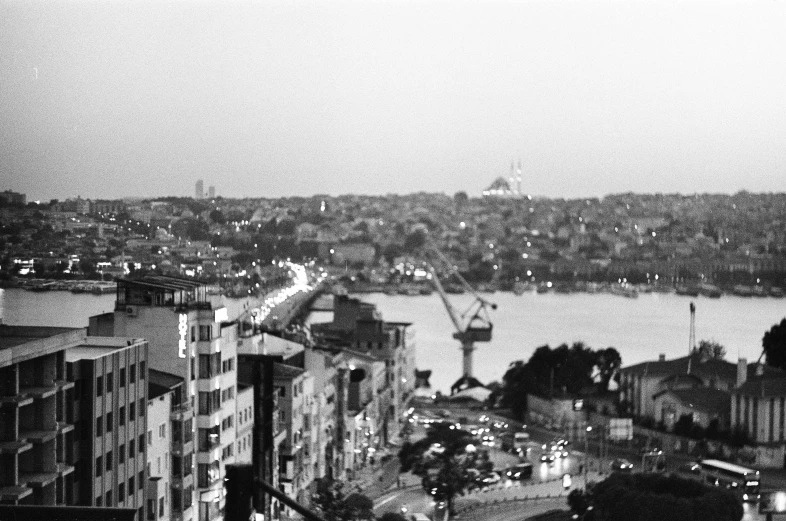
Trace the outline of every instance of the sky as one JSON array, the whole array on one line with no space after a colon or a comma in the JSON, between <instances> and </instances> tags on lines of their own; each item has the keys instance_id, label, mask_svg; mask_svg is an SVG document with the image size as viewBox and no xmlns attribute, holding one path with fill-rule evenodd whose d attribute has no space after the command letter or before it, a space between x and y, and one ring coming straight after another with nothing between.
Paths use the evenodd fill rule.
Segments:
<instances>
[{"instance_id":1,"label":"sky","mask_svg":"<svg viewBox=\"0 0 786 521\"><path fill-rule=\"evenodd\" d=\"M525 192L540 196L574 198L624 192L783 192L786 178L786 1L592 0L258 1L0 1L0 190L24 191L30 199L192 196L198 178L225 197L259 197L464 191L475 197L497 177L510 175L511 161L522 162Z\"/></svg>"}]
</instances>

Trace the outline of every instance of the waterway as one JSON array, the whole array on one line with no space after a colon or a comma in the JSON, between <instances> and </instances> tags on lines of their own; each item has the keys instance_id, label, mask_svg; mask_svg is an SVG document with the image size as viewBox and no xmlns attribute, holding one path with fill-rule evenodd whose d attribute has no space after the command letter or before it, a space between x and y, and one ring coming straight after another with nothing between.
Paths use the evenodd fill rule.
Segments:
<instances>
[{"instance_id":1,"label":"waterway","mask_svg":"<svg viewBox=\"0 0 786 521\"><path fill-rule=\"evenodd\" d=\"M659 293L641 294L637 300L606 294L546 294L526 293L521 296L500 292L484 295L499 306L491 315L494 326L492 342L477 344L474 361L475 376L484 383L501 379L510 362L528 359L536 347L581 341L593 348L614 347L620 352L625 366L656 358L662 353L671 358L685 355L688 351L690 322L689 305L692 300L696 306L696 340L713 339L726 347L728 360L733 361L739 356L755 362L761 353L761 341L763 333L786 316L786 299L723 297L719 299L695 298ZM452 338L453 326L438 296L407 296L376 293L359 295L361 299L375 304L385 320L411 322L416 332L417 368L432 370L432 387L445 391L461 374L461 357L458 342ZM113 310L115 295L74 294L67 292L33 292L17 289L0 290L0 314L5 324L87 327L89 316ZM473 298L467 295L449 295L459 313L468 308ZM226 300L231 317L249 303L242 300ZM309 319L318 322L331 320L331 312L316 312Z\"/></svg>"}]
</instances>

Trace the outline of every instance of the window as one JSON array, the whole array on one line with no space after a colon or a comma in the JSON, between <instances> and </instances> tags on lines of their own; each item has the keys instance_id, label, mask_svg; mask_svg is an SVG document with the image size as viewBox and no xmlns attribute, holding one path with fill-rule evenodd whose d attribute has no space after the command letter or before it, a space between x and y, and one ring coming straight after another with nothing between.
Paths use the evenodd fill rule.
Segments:
<instances>
[{"instance_id":1,"label":"window","mask_svg":"<svg viewBox=\"0 0 786 521\"><path fill-rule=\"evenodd\" d=\"M148 499L148 503L147 508L148 508L147 519L150 521L154 521L156 518L156 503L155 499Z\"/></svg>"},{"instance_id":2,"label":"window","mask_svg":"<svg viewBox=\"0 0 786 521\"><path fill-rule=\"evenodd\" d=\"M144 471L139 471L138 476L138 486L139 490L143 489L144 481Z\"/></svg>"},{"instance_id":3,"label":"window","mask_svg":"<svg viewBox=\"0 0 786 521\"><path fill-rule=\"evenodd\" d=\"M128 488L129 496L133 494L135 490L135 477L131 476L128 481Z\"/></svg>"},{"instance_id":4,"label":"window","mask_svg":"<svg viewBox=\"0 0 786 521\"><path fill-rule=\"evenodd\" d=\"M284 410L280 410L279 413L279 421L281 422L285 422L285 412Z\"/></svg>"},{"instance_id":5,"label":"window","mask_svg":"<svg viewBox=\"0 0 786 521\"><path fill-rule=\"evenodd\" d=\"M103 420L104 422L103 416L100 416L96 421L96 437L99 437L103 435Z\"/></svg>"},{"instance_id":6,"label":"window","mask_svg":"<svg viewBox=\"0 0 786 521\"><path fill-rule=\"evenodd\" d=\"M107 417L106 432L108 433L113 431L113 412L109 412L107 413Z\"/></svg>"},{"instance_id":7,"label":"window","mask_svg":"<svg viewBox=\"0 0 786 521\"><path fill-rule=\"evenodd\" d=\"M216 353L208 355L199 354L199 378L211 378L219 374L220 360L221 353Z\"/></svg>"},{"instance_id":8,"label":"window","mask_svg":"<svg viewBox=\"0 0 786 521\"><path fill-rule=\"evenodd\" d=\"M96 378L96 396L102 396L103 392L103 378L104 377L100 376Z\"/></svg>"},{"instance_id":9,"label":"window","mask_svg":"<svg viewBox=\"0 0 786 521\"><path fill-rule=\"evenodd\" d=\"M139 376L140 380L141 380L146 378L146 365L145 361L140 361L139 364Z\"/></svg>"},{"instance_id":10,"label":"window","mask_svg":"<svg viewBox=\"0 0 786 521\"><path fill-rule=\"evenodd\" d=\"M111 450L106 453L106 471L110 471L112 470L113 462L113 454Z\"/></svg>"},{"instance_id":11,"label":"window","mask_svg":"<svg viewBox=\"0 0 786 521\"><path fill-rule=\"evenodd\" d=\"M102 456L98 456L95 461L95 473L96 477L100 477L103 473L103 461Z\"/></svg>"},{"instance_id":12,"label":"window","mask_svg":"<svg viewBox=\"0 0 786 521\"><path fill-rule=\"evenodd\" d=\"M119 387L125 387L126 383L126 368L121 368L120 370L119 383Z\"/></svg>"},{"instance_id":13,"label":"window","mask_svg":"<svg viewBox=\"0 0 786 521\"><path fill-rule=\"evenodd\" d=\"M195 358L191 358L190 361L190 374L191 380L194 380L196 377L195 362Z\"/></svg>"},{"instance_id":14,"label":"window","mask_svg":"<svg viewBox=\"0 0 786 521\"><path fill-rule=\"evenodd\" d=\"M191 326L191 333L190 338L191 342L194 342L196 339L196 326Z\"/></svg>"},{"instance_id":15,"label":"window","mask_svg":"<svg viewBox=\"0 0 786 521\"><path fill-rule=\"evenodd\" d=\"M160 497L162 498L159 498L159 517L160 517L164 516L165 512L165 502L164 497Z\"/></svg>"},{"instance_id":16,"label":"window","mask_svg":"<svg viewBox=\"0 0 786 521\"><path fill-rule=\"evenodd\" d=\"M121 444L118 449L118 463L122 465L125 461L126 450L125 449L125 444Z\"/></svg>"},{"instance_id":17,"label":"window","mask_svg":"<svg viewBox=\"0 0 786 521\"><path fill-rule=\"evenodd\" d=\"M97 496L95 499L95 506L99 506L97 507L103 506L103 496Z\"/></svg>"},{"instance_id":18,"label":"window","mask_svg":"<svg viewBox=\"0 0 786 521\"><path fill-rule=\"evenodd\" d=\"M134 420L136 413L136 402L131 402L129 405L129 422Z\"/></svg>"},{"instance_id":19,"label":"window","mask_svg":"<svg viewBox=\"0 0 786 521\"><path fill-rule=\"evenodd\" d=\"M138 411L139 417L144 417L146 408L144 401L144 398L140 398L138 401Z\"/></svg>"},{"instance_id":20,"label":"window","mask_svg":"<svg viewBox=\"0 0 786 521\"><path fill-rule=\"evenodd\" d=\"M106 506L108 507L113 506L112 499L112 493L111 491L107 491L105 495L106 500L105 498Z\"/></svg>"},{"instance_id":21,"label":"window","mask_svg":"<svg viewBox=\"0 0 786 521\"><path fill-rule=\"evenodd\" d=\"M144 433L139 435L138 446L139 444L139 449L140 453L141 453L145 451L145 435Z\"/></svg>"},{"instance_id":22,"label":"window","mask_svg":"<svg viewBox=\"0 0 786 521\"><path fill-rule=\"evenodd\" d=\"M119 413L118 420L119 426L123 426L125 425L126 417L126 410L125 406L121 406L119 409Z\"/></svg>"},{"instance_id":23,"label":"window","mask_svg":"<svg viewBox=\"0 0 786 521\"><path fill-rule=\"evenodd\" d=\"M286 396L286 388L285 386L281 386L279 389L279 396L283 398L284 397Z\"/></svg>"},{"instance_id":24,"label":"window","mask_svg":"<svg viewBox=\"0 0 786 521\"><path fill-rule=\"evenodd\" d=\"M118 486L118 502L123 502L125 499L125 484L121 482Z\"/></svg>"},{"instance_id":25,"label":"window","mask_svg":"<svg viewBox=\"0 0 786 521\"><path fill-rule=\"evenodd\" d=\"M129 459L134 458L135 456L135 441L137 441L133 439L129 441L128 454Z\"/></svg>"},{"instance_id":26,"label":"window","mask_svg":"<svg viewBox=\"0 0 786 521\"><path fill-rule=\"evenodd\" d=\"M199 341L207 341L211 340L212 327L209 325L199 325Z\"/></svg>"},{"instance_id":27,"label":"window","mask_svg":"<svg viewBox=\"0 0 786 521\"><path fill-rule=\"evenodd\" d=\"M114 373L110 372L106 374L106 381L107 393L112 392L114 388L113 384L114 384L113 374Z\"/></svg>"},{"instance_id":28,"label":"window","mask_svg":"<svg viewBox=\"0 0 786 521\"><path fill-rule=\"evenodd\" d=\"M215 391L205 392L203 391L199 392L199 414L204 414L202 415L211 414L220 409L220 402L221 394L220 390L213 390Z\"/></svg>"},{"instance_id":29,"label":"window","mask_svg":"<svg viewBox=\"0 0 786 521\"><path fill-rule=\"evenodd\" d=\"M159 427L159 438L164 438L166 435L166 424L161 424Z\"/></svg>"},{"instance_id":30,"label":"window","mask_svg":"<svg viewBox=\"0 0 786 521\"><path fill-rule=\"evenodd\" d=\"M136 382L136 365L132 363L129 369L129 379L131 384L137 383Z\"/></svg>"},{"instance_id":31,"label":"window","mask_svg":"<svg viewBox=\"0 0 786 521\"><path fill-rule=\"evenodd\" d=\"M148 445L152 446L153 436L153 431L151 430L149 430L147 435L148 437L148 441L147 439Z\"/></svg>"}]
</instances>

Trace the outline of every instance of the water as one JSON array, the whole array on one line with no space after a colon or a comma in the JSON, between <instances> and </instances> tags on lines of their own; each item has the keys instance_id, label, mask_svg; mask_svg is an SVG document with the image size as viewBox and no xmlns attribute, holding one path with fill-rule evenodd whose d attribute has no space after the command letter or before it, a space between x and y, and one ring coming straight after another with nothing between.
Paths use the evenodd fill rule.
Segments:
<instances>
[{"instance_id":1,"label":"water","mask_svg":"<svg viewBox=\"0 0 786 521\"><path fill-rule=\"evenodd\" d=\"M484 383L501 379L511 361L528 359L536 348L545 344L552 346L580 341L595 349L613 346L622 354L623 366L654 359L661 353L670 358L686 355L688 348L690 316L689 302L696 303L696 339L714 339L726 347L728 360L733 361L739 356L755 361L761 353L761 341L763 333L786 316L786 299L758 299L724 296L719 299L693 298L667 294L643 294L637 299L601 294L543 294L527 293L519 297L506 292L486 296L499 305L492 313L494 328L492 342L477 344L474 361L475 376ZM434 388L446 391L461 374L461 354L457 341L452 338L453 326L437 294L411 297L378 293L359 295L364 300L376 304L385 320L412 322L416 332L418 369L432 369L431 383ZM89 316L113 310L115 295L74 294L67 292L32 292L16 289L0 290L0 314L5 324L87 327ZM459 313L470 306L472 298L467 295L449 295ZM245 300L226 301L231 316L245 305ZM312 321L330 321L331 313L313 313Z\"/></svg>"},{"instance_id":2,"label":"water","mask_svg":"<svg viewBox=\"0 0 786 521\"><path fill-rule=\"evenodd\" d=\"M641 294L637 300L606 294L546 294L526 293L520 297L509 293L496 293L485 297L498 304L498 309L490 314L494 325L492 342L476 344L474 361L475 376L483 383L501 379L511 362L528 359L537 347L547 344L552 346L580 341L593 348L615 347L621 354L624 366L655 359L663 352L669 359L686 355L688 351L690 321L689 302L696 303L696 340L716 340L727 348L727 360L734 361L740 356L754 362L761 355L761 340L765 332L786 317L786 299L759 299L725 296L719 299L695 298L666 294ZM445 392L461 374L462 358L458 341L452 338L453 326L437 294L415 297L380 294L361 294L362 299L376 304L386 320L412 322L416 330L418 369L432 369L431 385ZM454 307L461 313L473 302L469 295L448 295Z\"/></svg>"}]
</instances>

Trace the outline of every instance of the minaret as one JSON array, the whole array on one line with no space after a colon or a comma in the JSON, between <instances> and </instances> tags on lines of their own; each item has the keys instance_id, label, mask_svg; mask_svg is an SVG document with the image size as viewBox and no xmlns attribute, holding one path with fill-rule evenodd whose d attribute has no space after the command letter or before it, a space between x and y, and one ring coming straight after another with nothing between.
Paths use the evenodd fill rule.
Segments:
<instances>
[{"instance_id":1,"label":"minaret","mask_svg":"<svg viewBox=\"0 0 786 521\"><path fill-rule=\"evenodd\" d=\"M522 194L522 166L521 161L519 158L517 173L517 195L521 196Z\"/></svg>"},{"instance_id":2,"label":"minaret","mask_svg":"<svg viewBox=\"0 0 786 521\"><path fill-rule=\"evenodd\" d=\"M515 195L515 165L513 160L511 163L511 172L509 180L509 186L510 194L507 195Z\"/></svg>"}]
</instances>

